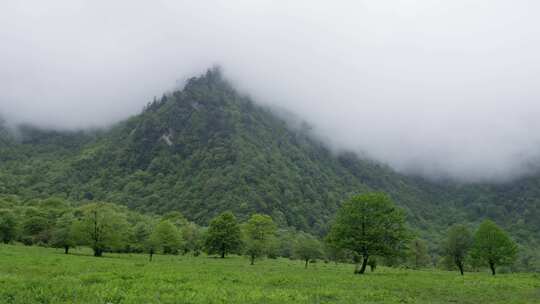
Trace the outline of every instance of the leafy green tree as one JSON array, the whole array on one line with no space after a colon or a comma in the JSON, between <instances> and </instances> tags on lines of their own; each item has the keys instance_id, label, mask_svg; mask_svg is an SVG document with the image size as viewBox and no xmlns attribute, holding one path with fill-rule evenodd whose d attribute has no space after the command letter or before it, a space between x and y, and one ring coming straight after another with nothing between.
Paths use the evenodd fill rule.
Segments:
<instances>
[{"instance_id":1,"label":"leafy green tree","mask_svg":"<svg viewBox=\"0 0 540 304\"><path fill-rule=\"evenodd\" d=\"M280 229L278 232L277 243L278 241L277 254L279 256L288 258L292 258L294 254L294 249L296 238L295 232L290 230Z\"/></svg>"},{"instance_id":2,"label":"leafy green tree","mask_svg":"<svg viewBox=\"0 0 540 304\"><path fill-rule=\"evenodd\" d=\"M451 261L457 266L462 276L464 273L464 265L470 249L473 244L473 237L467 226L463 225L454 225L449 229L447 238L444 244L444 250L447 261Z\"/></svg>"},{"instance_id":3,"label":"leafy green tree","mask_svg":"<svg viewBox=\"0 0 540 304\"><path fill-rule=\"evenodd\" d=\"M422 239L416 238L411 241L409 248L409 260L411 265L412 263L413 268L418 269L425 267L430 263L430 258L426 242Z\"/></svg>"},{"instance_id":4,"label":"leafy green tree","mask_svg":"<svg viewBox=\"0 0 540 304\"><path fill-rule=\"evenodd\" d=\"M0 209L0 241L6 244L10 243L16 238L17 234L17 220L15 216L12 211L4 209Z\"/></svg>"},{"instance_id":5,"label":"leafy green tree","mask_svg":"<svg viewBox=\"0 0 540 304\"><path fill-rule=\"evenodd\" d=\"M177 254L182 245L182 240L180 232L176 226L168 220L161 220L155 227L150 237L150 244L157 245L157 248L164 254Z\"/></svg>"},{"instance_id":6,"label":"leafy green tree","mask_svg":"<svg viewBox=\"0 0 540 304\"><path fill-rule=\"evenodd\" d=\"M40 243L48 243L50 235L51 224L44 214L34 214L26 217L22 222L22 233L21 237L24 244L29 245Z\"/></svg>"},{"instance_id":7,"label":"leafy green tree","mask_svg":"<svg viewBox=\"0 0 540 304\"><path fill-rule=\"evenodd\" d=\"M133 229L133 238L132 242L133 242L132 246L136 252L146 252L147 248L147 244L152 231L152 229L150 225L145 221L141 221L136 223Z\"/></svg>"},{"instance_id":8,"label":"leafy green tree","mask_svg":"<svg viewBox=\"0 0 540 304\"><path fill-rule=\"evenodd\" d=\"M329 234L327 240L339 248L348 249L361 257L361 266L358 270L358 263L354 273L364 274L370 256L394 256L402 254L409 239L409 234L405 224L405 216L403 211L397 208L388 196L382 193L366 193L368 194L358 195L353 197L344 203L338 212Z\"/></svg>"},{"instance_id":9,"label":"leafy green tree","mask_svg":"<svg viewBox=\"0 0 540 304\"><path fill-rule=\"evenodd\" d=\"M128 227L125 215L116 210L114 205L103 203L91 203L80 208L80 216L79 220L75 222L74 229L76 238L80 244L88 246L92 248L96 257L101 257L106 250L110 250L121 247L125 242L125 233Z\"/></svg>"},{"instance_id":10,"label":"leafy green tree","mask_svg":"<svg viewBox=\"0 0 540 304\"><path fill-rule=\"evenodd\" d=\"M162 219L165 220L167 220L172 223L178 228L180 228L188 224L188 222L187 220L181 212L177 211L171 211L164 215Z\"/></svg>"},{"instance_id":11,"label":"leafy green tree","mask_svg":"<svg viewBox=\"0 0 540 304\"><path fill-rule=\"evenodd\" d=\"M189 222L181 228L181 234L184 242L182 248L184 254L191 252L196 256L200 254L201 249L203 245L203 240L201 230L195 223Z\"/></svg>"},{"instance_id":12,"label":"leafy green tree","mask_svg":"<svg viewBox=\"0 0 540 304\"><path fill-rule=\"evenodd\" d=\"M474 238L474 243L471 255L476 259L484 264L487 264L490 268L493 275L496 275L496 267L500 265L510 265L515 261L517 254L517 245L511 239L504 230L503 230L492 221L490 220L485 220L479 227Z\"/></svg>"},{"instance_id":13,"label":"leafy green tree","mask_svg":"<svg viewBox=\"0 0 540 304\"><path fill-rule=\"evenodd\" d=\"M257 214L253 214L244 227L244 234L246 247L245 252L250 258L251 265L254 265L254 260L268 254L273 247L276 231L276 226L271 217L267 215Z\"/></svg>"},{"instance_id":14,"label":"leafy green tree","mask_svg":"<svg viewBox=\"0 0 540 304\"><path fill-rule=\"evenodd\" d=\"M209 225L205 241L205 249L208 254L220 254L221 258L225 258L226 254L238 252L242 249L242 239L241 230L236 218L232 212L224 212L212 220Z\"/></svg>"},{"instance_id":15,"label":"leafy green tree","mask_svg":"<svg viewBox=\"0 0 540 304\"><path fill-rule=\"evenodd\" d=\"M307 268L310 260L313 260L322 257L323 254L322 249L321 242L311 235L304 233L300 233L297 238L294 247L294 255L301 260L305 261L305 268Z\"/></svg>"},{"instance_id":16,"label":"leafy green tree","mask_svg":"<svg viewBox=\"0 0 540 304\"><path fill-rule=\"evenodd\" d=\"M161 248L160 240L157 234L150 234L148 238L144 243L144 248L149 255L149 261L152 262L154 254Z\"/></svg>"},{"instance_id":17,"label":"leafy green tree","mask_svg":"<svg viewBox=\"0 0 540 304\"><path fill-rule=\"evenodd\" d=\"M65 254L69 254L69 249L76 246L76 237L74 231L74 225L75 219L72 213L68 212L63 215L57 219L55 226L52 231L51 240L51 246L57 248L63 248Z\"/></svg>"}]
</instances>

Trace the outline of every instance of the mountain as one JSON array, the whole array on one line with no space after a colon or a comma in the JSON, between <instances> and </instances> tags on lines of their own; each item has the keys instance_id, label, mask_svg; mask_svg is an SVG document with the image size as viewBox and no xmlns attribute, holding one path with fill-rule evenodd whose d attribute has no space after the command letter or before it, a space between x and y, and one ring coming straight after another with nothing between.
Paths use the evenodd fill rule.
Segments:
<instances>
[{"instance_id":1,"label":"mountain","mask_svg":"<svg viewBox=\"0 0 540 304\"><path fill-rule=\"evenodd\" d=\"M7 126L6 126L4 121L0 116L0 147L5 146L12 144L13 139L12 138L11 133Z\"/></svg>"},{"instance_id":2,"label":"mountain","mask_svg":"<svg viewBox=\"0 0 540 304\"><path fill-rule=\"evenodd\" d=\"M487 216L496 220L527 246L537 246L540 236L540 178L533 177L501 185L435 183L419 178L402 175L379 163L361 158L351 153L334 153L312 135L306 123L291 123L267 108L255 104L250 98L239 93L223 78L218 70L211 70L202 76L188 80L183 90L176 91L148 104L142 112L106 130L68 132L44 130L30 126L20 126L16 137L0 130L0 194L32 199L59 196L76 201L100 200L123 204L140 211L159 213L175 210L180 211L189 219L204 224L221 211L231 210L243 219L256 211L269 214L281 225L324 234L333 215L342 201L354 193L369 191L385 191L406 210L410 224L426 239L438 240L449 225L458 222L477 223Z\"/></svg>"}]
</instances>

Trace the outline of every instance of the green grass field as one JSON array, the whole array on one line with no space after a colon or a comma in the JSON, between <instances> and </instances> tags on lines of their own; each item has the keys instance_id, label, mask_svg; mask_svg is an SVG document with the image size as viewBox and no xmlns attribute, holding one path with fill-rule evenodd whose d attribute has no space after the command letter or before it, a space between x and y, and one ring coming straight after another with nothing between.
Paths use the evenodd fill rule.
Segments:
<instances>
[{"instance_id":1,"label":"green grass field","mask_svg":"<svg viewBox=\"0 0 540 304\"><path fill-rule=\"evenodd\" d=\"M487 273L467 273L464 278L453 272L400 270L380 267L376 272L360 276L352 274L352 266L320 263L311 264L309 269L304 269L302 262L282 259L260 261L252 267L243 256L221 259L205 257L157 256L150 264L145 255L109 254L102 258L89 257L90 252L84 249L74 250L73 254L65 255L59 250L44 248L0 245L0 303L180 303L435 303L540 303L540 274L503 274L493 277Z\"/></svg>"}]
</instances>

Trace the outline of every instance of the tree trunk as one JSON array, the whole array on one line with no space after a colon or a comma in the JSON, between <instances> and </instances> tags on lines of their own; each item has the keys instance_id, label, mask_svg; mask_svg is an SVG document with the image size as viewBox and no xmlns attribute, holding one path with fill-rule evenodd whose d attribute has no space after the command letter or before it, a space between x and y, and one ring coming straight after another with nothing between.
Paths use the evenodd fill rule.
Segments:
<instances>
[{"instance_id":1,"label":"tree trunk","mask_svg":"<svg viewBox=\"0 0 540 304\"><path fill-rule=\"evenodd\" d=\"M102 251L100 248L94 248L94 256L97 257L101 257L103 252Z\"/></svg>"},{"instance_id":2,"label":"tree trunk","mask_svg":"<svg viewBox=\"0 0 540 304\"><path fill-rule=\"evenodd\" d=\"M224 246L222 246L221 251L221 258L225 258L225 255L226 251Z\"/></svg>"},{"instance_id":3,"label":"tree trunk","mask_svg":"<svg viewBox=\"0 0 540 304\"><path fill-rule=\"evenodd\" d=\"M305 262L305 269L309 268L308 267L308 265L309 259L306 259Z\"/></svg>"},{"instance_id":4,"label":"tree trunk","mask_svg":"<svg viewBox=\"0 0 540 304\"><path fill-rule=\"evenodd\" d=\"M366 269L369 257L370 256L364 256L363 259L362 264L360 270L357 269L355 272L357 274L364 274Z\"/></svg>"},{"instance_id":5,"label":"tree trunk","mask_svg":"<svg viewBox=\"0 0 540 304\"><path fill-rule=\"evenodd\" d=\"M153 256L153 251L150 251L149 256L149 261L152 262Z\"/></svg>"},{"instance_id":6,"label":"tree trunk","mask_svg":"<svg viewBox=\"0 0 540 304\"><path fill-rule=\"evenodd\" d=\"M67 254L69 253L69 246L64 246L64 253Z\"/></svg>"},{"instance_id":7,"label":"tree trunk","mask_svg":"<svg viewBox=\"0 0 540 304\"><path fill-rule=\"evenodd\" d=\"M464 272L462 263L458 263L458 267L462 276L464 275Z\"/></svg>"},{"instance_id":8,"label":"tree trunk","mask_svg":"<svg viewBox=\"0 0 540 304\"><path fill-rule=\"evenodd\" d=\"M249 265L254 265L255 255L251 255L251 264Z\"/></svg>"},{"instance_id":9,"label":"tree trunk","mask_svg":"<svg viewBox=\"0 0 540 304\"><path fill-rule=\"evenodd\" d=\"M492 275L496 275L496 273L495 264L490 262L489 265L492 272Z\"/></svg>"}]
</instances>

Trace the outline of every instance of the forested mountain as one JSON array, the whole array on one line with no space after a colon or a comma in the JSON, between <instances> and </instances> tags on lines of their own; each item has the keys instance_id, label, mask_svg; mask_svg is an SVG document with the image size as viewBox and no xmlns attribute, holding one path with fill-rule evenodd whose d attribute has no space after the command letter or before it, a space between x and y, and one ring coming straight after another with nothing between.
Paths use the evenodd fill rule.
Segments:
<instances>
[{"instance_id":1,"label":"forested mountain","mask_svg":"<svg viewBox=\"0 0 540 304\"><path fill-rule=\"evenodd\" d=\"M240 94L224 80L218 70L212 70L200 77L190 79L183 90L173 92L149 104L142 113L105 130L66 132L42 130L29 126L21 126L15 136L0 124L0 194L15 195L23 199L32 199L59 196L75 201L96 200L118 203L143 212L163 213L174 210L182 212L188 219L204 224L221 211L230 210L243 219L255 212L269 214L281 226L291 226L323 235L340 202L354 193L376 190L386 192L407 211L409 222L424 238L435 239L452 224L458 222L477 223L488 216L503 225L523 244L532 248L538 244L540 228L540 178L529 178L502 185L466 185L435 183L399 174L384 165L360 158L351 153L334 154L310 134L309 128L304 123L294 127L268 109L255 104L250 98Z\"/></svg>"},{"instance_id":2,"label":"forested mountain","mask_svg":"<svg viewBox=\"0 0 540 304\"><path fill-rule=\"evenodd\" d=\"M9 144L11 144L12 140L10 132L1 117L0 118L0 146L6 146Z\"/></svg>"}]
</instances>

